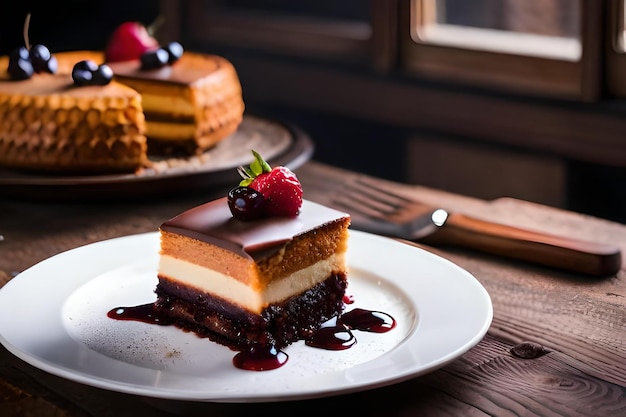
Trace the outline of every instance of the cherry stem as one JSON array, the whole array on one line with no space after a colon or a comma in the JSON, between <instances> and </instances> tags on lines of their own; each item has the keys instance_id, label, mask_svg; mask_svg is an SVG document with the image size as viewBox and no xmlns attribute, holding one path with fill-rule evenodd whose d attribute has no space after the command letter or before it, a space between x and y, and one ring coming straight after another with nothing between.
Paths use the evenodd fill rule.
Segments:
<instances>
[{"instance_id":1,"label":"cherry stem","mask_svg":"<svg viewBox=\"0 0 626 417\"><path fill-rule=\"evenodd\" d=\"M23 31L23 35L25 43L26 48L30 51L29 34L28 36L31 13L28 13L26 16Z\"/></svg>"},{"instance_id":2,"label":"cherry stem","mask_svg":"<svg viewBox=\"0 0 626 417\"><path fill-rule=\"evenodd\" d=\"M161 28L165 21L165 18L161 15L159 15L156 19L156 20L151 23L146 29L149 35L155 37L158 30Z\"/></svg>"}]
</instances>

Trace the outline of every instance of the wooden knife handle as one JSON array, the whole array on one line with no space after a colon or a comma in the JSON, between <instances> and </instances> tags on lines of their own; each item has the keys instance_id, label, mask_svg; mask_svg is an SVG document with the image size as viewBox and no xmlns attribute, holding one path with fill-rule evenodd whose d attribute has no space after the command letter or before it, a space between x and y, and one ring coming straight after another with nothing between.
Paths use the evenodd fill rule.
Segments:
<instances>
[{"instance_id":1,"label":"wooden knife handle","mask_svg":"<svg viewBox=\"0 0 626 417\"><path fill-rule=\"evenodd\" d=\"M452 244L498 255L592 276L607 276L615 274L621 269L621 249L613 245L590 242L547 234L537 231L529 230L481 220L457 213L451 213L444 224L433 234L423 241L442 244Z\"/></svg>"}]
</instances>

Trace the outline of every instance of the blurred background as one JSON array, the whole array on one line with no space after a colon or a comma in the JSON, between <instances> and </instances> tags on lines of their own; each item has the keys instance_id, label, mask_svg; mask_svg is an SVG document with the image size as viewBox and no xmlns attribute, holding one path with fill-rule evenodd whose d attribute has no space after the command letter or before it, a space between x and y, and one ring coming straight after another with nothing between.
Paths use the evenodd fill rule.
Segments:
<instances>
[{"instance_id":1,"label":"blurred background","mask_svg":"<svg viewBox=\"0 0 626 417\"><path fill-rule=\"evenodd\" d=\"M240 75L248 113L274 118L299 126L316 142L315 160L398 181L418 184L481 198L515 197L626 223L626 53L624 47L624 0L355 0L192 0L174 1L64 0L13 2L0 17L0 46L2 55L23 44L23 26L26 13L32 13L29 34L31 43L43 43L53 51L81 49L103 49L110 33L122 22L133 20L149 25L163 17L157 36L161 41L178 40L188 49L223 55L234 63Z\"/></svg>"}]
</instances>

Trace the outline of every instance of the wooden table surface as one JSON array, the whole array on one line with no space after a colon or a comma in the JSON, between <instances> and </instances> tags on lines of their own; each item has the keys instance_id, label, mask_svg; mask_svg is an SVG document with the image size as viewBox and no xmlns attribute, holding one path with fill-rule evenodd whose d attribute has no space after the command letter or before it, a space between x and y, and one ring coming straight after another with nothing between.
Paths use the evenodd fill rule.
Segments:
<instances>
[{"instance_id":1,"label":"wooden table surface","mask_svg":"<svg viewBox=\"0 0 626 417\"><path fill-rule=\"evenodd\" d=\"M147 398L103 390L56 377L27 364L0 347L0 416L100 416L247 415L254 413L273 415L308 411L314 413L350 412L356 415L420 416L626 416L626 274L623 268L616 276L589 278L453 247L420 246L450 260L472 273L490 293L494 309L493 323L482 341L457 360L432 373L390 386L357 393L310 400L254 404L200 403ZM0 201L0 280L1 286L22 270L63 251L96 241L155 230L165 220L185 209L223 194L225 190L204 190L188 196L145 201L96 203L21 201ZM512 224L585 239L615 244L626 250L626 226L595 218L513 199L484 201L421 187L384 183L388 186L410 197L438 205L447 209ZM320 179L342 178L353 174L310 161L297 170L307 198L322 202L326 199Z\"/></svg>"}]
</instances>

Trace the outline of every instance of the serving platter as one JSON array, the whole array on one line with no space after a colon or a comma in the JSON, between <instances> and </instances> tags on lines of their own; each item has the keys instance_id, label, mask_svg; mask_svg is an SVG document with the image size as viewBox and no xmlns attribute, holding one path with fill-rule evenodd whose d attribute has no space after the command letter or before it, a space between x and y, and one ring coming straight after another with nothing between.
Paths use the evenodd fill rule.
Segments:
<instances>
[{"instance_id":1,"label":"serving platter","mask_svg":"<svg viewBox=\"0 0 626 417\"><path fill-rule=\"evenodd\" d=\"M254 115L245 115L237 132L222 141L210 150L200 155L168 158L150 156L151 167L139 170L138 172L100 175L68 175L0 169L0 195L5 198L17 198L41 200L95 200L129 198L141 198L185 193L235 183L240 178L236 170L239 165L248 165L252 160L251 148L257 151L273 166L282 165L294 170L310 159L314 150L313 142L305 133L295 126Z\"/></svg>"}]
</instances>

